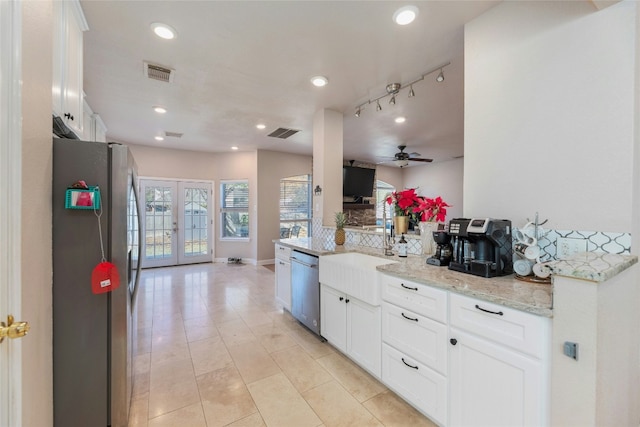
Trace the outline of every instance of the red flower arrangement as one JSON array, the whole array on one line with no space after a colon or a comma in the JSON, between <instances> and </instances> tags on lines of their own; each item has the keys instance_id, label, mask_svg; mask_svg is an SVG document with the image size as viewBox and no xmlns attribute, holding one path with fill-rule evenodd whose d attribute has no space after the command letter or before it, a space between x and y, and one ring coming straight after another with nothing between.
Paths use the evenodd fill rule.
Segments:
<instances>
[{"instance_id":1,"label":"red flower arrangement","mask_svg":"<svg viewBox=\"0 0 640 427\"><path fill-rule=\"evenodd\" d=\"M415 222L424 221L435 221L444 222L446 215L446 208L451 206L442 200L440 196L433 199L416 195L415 189L408 189L398 192L393 192L386 200L387 204L394 205L394 212L396 216L410 216Z\"/></svg>"}]
</instances>

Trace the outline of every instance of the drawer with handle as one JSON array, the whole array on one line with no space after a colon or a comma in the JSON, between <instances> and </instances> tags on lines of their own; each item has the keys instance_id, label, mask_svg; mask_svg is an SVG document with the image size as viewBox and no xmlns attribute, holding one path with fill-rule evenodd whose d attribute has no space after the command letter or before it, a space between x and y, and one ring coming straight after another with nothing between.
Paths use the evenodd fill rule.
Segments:
<instances>
[{"instance_id":1,"label":"drawer with handle","mask_svg":"<svg viewBox=\"0 0 640 427\"><path fill-rule=\"evenodd\" d=\"M385 301L389 302L440 322L445 322L447 317L447 292L443 290L433 288L429 286L385 274L380 275L382 297Z\"/></svg>"},{"instance_id":2,"label":"drawer with handle","mask_svg":"<svg viewBox=\"0 0 640 427\"><path fill-rule=\"evenodd\" d=\"M289 247L278 244L275 244L275 257L278 259L289 261L291 253L291 248Z\"/></svg>"},{"instance_id":3,"label":"drawer with handle","mask_svg":"<svg viewBox=\"0 0 640 427\"><path fill-rule=\"evenodd\" d=\"M542 356L546 350L545 339L550 333L550 319L489 302L451 293L450 298L450 326L462 329L525 353L538 357Z\"/></svg>"},{"instance_id":4,"label":"drawer with handle","mask_svg":"<svg viewBox=\"0 0 640 427\"><path fill-rule=\"evenodd\" d=\"M447 371L447 361L448 341L447 328L444 324L437 322L406 309L387 303L382 304L382 337L383 341L445 375Z\"/></svg>"}]
</instances>

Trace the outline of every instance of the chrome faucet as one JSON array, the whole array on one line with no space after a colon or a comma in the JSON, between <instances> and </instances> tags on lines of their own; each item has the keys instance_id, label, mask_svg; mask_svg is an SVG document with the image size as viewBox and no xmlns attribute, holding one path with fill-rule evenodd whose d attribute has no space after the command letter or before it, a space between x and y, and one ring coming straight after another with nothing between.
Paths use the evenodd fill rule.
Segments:
<instances>
[{"instance_id":1,"label":"chrome faucet","mask_svg":"<svg viewBox=\"0 0 640 427\"><path fill-rule=\"evenodd\" d=\"M385 196L382 201L383 219L383 250L385 256L394 256L392 249L393 249L391 232L390 231L387 239L387 232L386 228L387 222L386 208L385 203L386 205L386 198L389 196ZM390 215L391 217L391 210Z\"/></svg>"}]
</instances>

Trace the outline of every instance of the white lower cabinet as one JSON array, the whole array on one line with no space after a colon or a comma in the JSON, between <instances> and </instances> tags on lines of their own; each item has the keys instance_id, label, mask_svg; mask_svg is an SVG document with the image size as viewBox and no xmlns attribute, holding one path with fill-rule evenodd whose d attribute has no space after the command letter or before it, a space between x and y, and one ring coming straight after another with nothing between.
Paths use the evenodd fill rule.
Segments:
<instances>
[{"instance_id":1,"label":"white lower cabinet","mask_svg":"<svg viewBox=\"0 0 640 427\"><path fill-rule=\"evenodd\" d=\"M452 328L451 335L457 344L451 346L450 353L451 370L449 376L451 395L450 410L450 426L540 426L547 425L540 407L543 392L544 374L541 362L476 336Z\"/></svg>"},{"instance_id":2,"label":"white lower cabinet","mask_svg":"<svg viewBox=\"0 0 640 427\"><path fill-rule=\"evenodd\" d=\"M389 387L410 403L427 415L433 420L443 425L447 422L447 378L411 357L384 343L382 343L382 381Z\"/></svg>"},{"instance_id":3,"label":"white lower cabinet","mask_svg":"<svg viewBox=\"0 0 640 427\"><path fill-rule=\"evenodd\" d=\"M550 369L549 365L550 319L451 293L450 304L450 338L449 355L450 369L449 373L450 389L450 426L549 426Z\"/></svg>"},{"instance_id":4,"label":"white lower cabinet","mask_svg":"<svg viewBox=\"0 0 640 427\"><path fill-rule=\"evenodd\" d=\"M287 310L291 311L291 268L290 257L291 249L282 245L276 244L275 247L275 253L276 257L275 262L275 297Z\"/></svg>"},{"instance_id":5,"label":"white lower cabinet","mask_svg":"<svg viewBox=\"0 0 640 427\"><path fill-rule=\"evenodd\" d=\"M379 379L381 375L381 350L380 307L371 305L321 283L321 334L325 339L352 359L362 367Z\"/></svg>"},{"instance_id":6,"label":"white lower cabinet","mask_svg":"<svg viewBox=\"0 0 640 427\"><path fill-rule=\"evenodd\" d=\"M382 301L381 307L374 307L326 285L321 284L321 333L327 340L361 366L380 378L383 383L440 426L548 426L550 422L550 355L551 319L378 272Z\"/></svg>"}]
</instances>

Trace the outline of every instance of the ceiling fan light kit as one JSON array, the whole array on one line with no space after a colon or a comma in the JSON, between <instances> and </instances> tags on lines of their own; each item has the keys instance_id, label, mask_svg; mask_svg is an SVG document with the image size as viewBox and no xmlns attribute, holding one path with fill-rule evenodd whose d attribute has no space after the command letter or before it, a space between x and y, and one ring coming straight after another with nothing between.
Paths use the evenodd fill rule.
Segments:
<instances>
[{"instance_id":1,"label":"ceiling fan light kit","mask_svg":"<svg viewBox=\"0 0 640 427\"><path fill-rule=\"evenodd\" d=\"M450 65L450 61L446 63L434 68L423 74L418 78L406 84L398 83L391 83L386 86L386 93L376 98L370 99L356 106L355 113L355 117L360 117L363 109L365 109L365 106L374 103L376 104L376 111L381 111L380 100L386 97L390 96L389 104L395 105L396 101L396 95L403 89L409 87L410 89L408 95L409 98L415 97L415 92L412 85L425 79L425 77L437 71L441 71L436 78L436 82L443 82L444 80L443 68Z\"/></svg>"}]
</instances>

